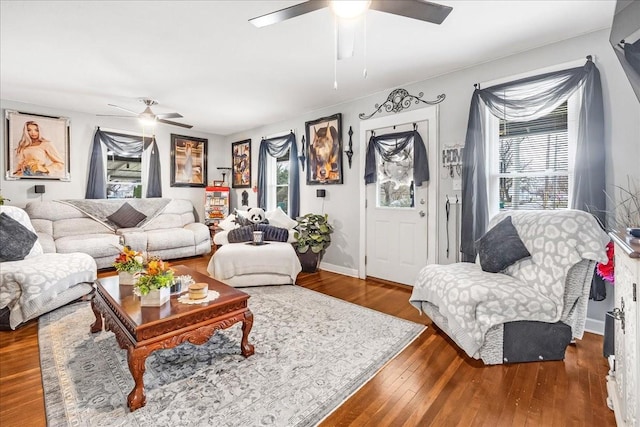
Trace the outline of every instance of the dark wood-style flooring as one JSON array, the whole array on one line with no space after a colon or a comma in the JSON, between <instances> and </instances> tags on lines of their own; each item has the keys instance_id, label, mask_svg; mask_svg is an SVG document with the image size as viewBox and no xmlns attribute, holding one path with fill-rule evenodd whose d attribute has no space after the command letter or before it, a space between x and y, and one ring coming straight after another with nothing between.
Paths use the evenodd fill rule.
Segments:
<instances>
[{"instance_id":1,"label":"dark wood-style flooring","mask_svg":"<svg viewBox=\"0 0 640 427\"><path fill-rule=\"evenodd\" d=\"M370 279L363 280L321 271L313 274L301 274L298 278L298 285L367 307L429 326L420 336L323 422L322 426L615 426L614 414L607 408L605 378L608 368L602 353L602 336L586 333L584 339L568 347L565 361L488 366L466 356L424 316L408 304L411 287ZM0 332L0 426L45 426L46 422L38 351L37 321L32 321L15 331ZM176 261L206 273L208 256Z\"/></svg>"}]
</instances>

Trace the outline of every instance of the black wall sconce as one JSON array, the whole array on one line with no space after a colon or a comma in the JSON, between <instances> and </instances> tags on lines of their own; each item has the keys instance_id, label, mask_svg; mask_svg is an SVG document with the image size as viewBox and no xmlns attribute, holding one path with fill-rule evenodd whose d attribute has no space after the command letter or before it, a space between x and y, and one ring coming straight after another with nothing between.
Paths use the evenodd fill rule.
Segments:
<instances>
[{"instance_id":1,"label":"black wall sconce","mask_svg":"<svg viewBox=\"0 0 640 427\"><path fill-rule=\"evenodd\" d=\"M39 194L44 194L45 192L45 185L35 185L34 188L34 193Z\"/></svg>"},{"instance_id":2,"label":"black wall sconce","mask_svg":"<svg viewBox=\"0 0 640 427\"><path fill-rule=\"evenodd\" d=\"M352 158L354 153L352 147L352 138L353 132L352 127L351 125L348 132L349 138L349 144L348 142L349 148L345 152L346 156L347 154L349 167L351 170L352 164Z\"/></svg>"},{"instance_id":3,"label":"black wall sconce","mask_svg":"<svg viewBox=\"0 0 640 427\"><path fill-rule=\"evenodd\" d=\"M305 136L303 134L301 141L301 152L298 158L300 160L301 164L302 171L304 171L305 167L306 156L305 154L306 150L305 146L306 142L305 140Z\"/></svg>"},{"instance_id":4,"label":"black wall sconce","mask_svg":"<svg viewBox=\"0 0 640 427\"><path fill-rule=\"evenodd\" d=\"M317 189L316 192L316 196L320 198L324 198L326 195L326 190L324 189Z\"/></svg>"}]
</instances>

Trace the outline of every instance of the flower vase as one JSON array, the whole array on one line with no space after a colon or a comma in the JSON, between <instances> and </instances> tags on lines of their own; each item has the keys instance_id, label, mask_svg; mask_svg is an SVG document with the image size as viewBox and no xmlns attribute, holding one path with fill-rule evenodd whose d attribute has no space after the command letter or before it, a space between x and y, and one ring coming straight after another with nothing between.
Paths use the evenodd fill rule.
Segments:
<instances>
[{"instance_id":1,"label":"flower vase","mask_svg":"<svg viewBox=\"0 0 640 427\"><path fill-rule=\"evenodd\" d=\"M135 284L137 280L135 276L135 273L131 273L126 271L119 271L118 274L119 280L119 284L122 285L133 285Z\"/></svg>"},{"instance_id":2,"label":"flower vase","mask_svg":"<svg viewBox=\"0 0 640 427\"><path fill-rule=\"evenodd\" d=\"M156 307L160 306L169 301L170 297L170 287L162 287L164 288L150 290L148 294L140 296L140 302L141 306L146 307Z\"/></svg>"}]
</instances>

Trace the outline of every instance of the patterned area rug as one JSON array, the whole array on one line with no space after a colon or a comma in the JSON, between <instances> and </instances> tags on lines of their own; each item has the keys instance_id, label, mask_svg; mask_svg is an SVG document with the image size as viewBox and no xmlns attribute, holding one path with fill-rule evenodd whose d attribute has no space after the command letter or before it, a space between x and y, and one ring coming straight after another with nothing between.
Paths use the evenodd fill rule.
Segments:
<instances>
[{"instance_id":1,"label":"patterned area rug","mask_svg":"<svg viewBox=\"0 0 640 427\"><path fill-rule=\"evenodd\" d=\"M255 354L246 359L240 354L241 323L215 334L208 343L200 346L185 343L173 349L156 351L147 359L144 377L147 405L131 414L126 405L126 398L134 384L127 366L126 351L120 349L112 332L90 333L89 328L95 319L88 303L75 303L43 316L39 320L39 341L47 418L50 426L82 425L129 426L307 426L316 424L329 414L421 333L426 326L410 322L296 286L273 286L244 289L251 295L249 306L254 314L254 324L249 339L255 346Z\"/></svg>"}]
</instances>

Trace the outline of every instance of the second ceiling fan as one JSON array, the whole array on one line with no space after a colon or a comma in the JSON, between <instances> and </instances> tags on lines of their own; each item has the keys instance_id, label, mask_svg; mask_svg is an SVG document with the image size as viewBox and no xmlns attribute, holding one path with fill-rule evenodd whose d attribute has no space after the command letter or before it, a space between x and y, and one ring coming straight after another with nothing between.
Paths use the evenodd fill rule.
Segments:
<instances>
[{"instance_id":1,"label":"second ceiling fan","mask_svg":"<svg viewBox=\"0 0 640 427\"><path fill-rule=\"evenodd\" d=\"M145 124L152 124L156 122L177 126L190 129L194 126L168 120L166 119L175 118L182 118L183 116L178 113L172 113L156 114L151 110L151 106L159 104L154 99L142 98L139 100L144 103L146 106L145 110L140 113L114 104L108 104L109 106L114 107L132 114L134 116L110 115L99 115L104 116L128 118L137 118Z\"/></svg>"}]
</instances>

